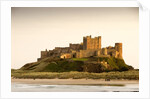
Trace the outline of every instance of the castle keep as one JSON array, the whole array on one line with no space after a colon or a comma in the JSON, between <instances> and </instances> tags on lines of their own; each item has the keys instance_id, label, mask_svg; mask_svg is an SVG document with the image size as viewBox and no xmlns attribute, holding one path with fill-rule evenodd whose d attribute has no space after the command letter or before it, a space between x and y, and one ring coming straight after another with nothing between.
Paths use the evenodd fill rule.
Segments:
<instances>
[{"instance_id":1,"label":"castle keep","mask_svg":"<svg viewBox=\"0 0 150 99\"><path fill-rule=\"evenodd\" d=\"M87 37L83 37L83 43L77 44L71 44L70 42L69 47L54 47L56 48L52 50L48 50L46 49L45 51L41 51L41 58L38 58L38 60L48 57L52 57L69 58L78 58L91 57L95 56L102 57L108 57L112 56L113 57L122 59L122 43L115 43L115 46L114 47L110 46L103 48L101 48L101 36L100 36L93 38L90 36L85 36Z\"/></svg>"},{"instance_id":2,"label":"castle keep","mask_svg":"<svg viewBox=\"0 0 150 99\"><path fill-rule=\"evenodd\" d=\"M91 49L95 50L98 49L96 50L101 49L101 36L93 38L90 37L92 36L86 36L88 37L83 37L83 50L91 50L89 49L93 50Z\"/></svg>"}]
</instances>

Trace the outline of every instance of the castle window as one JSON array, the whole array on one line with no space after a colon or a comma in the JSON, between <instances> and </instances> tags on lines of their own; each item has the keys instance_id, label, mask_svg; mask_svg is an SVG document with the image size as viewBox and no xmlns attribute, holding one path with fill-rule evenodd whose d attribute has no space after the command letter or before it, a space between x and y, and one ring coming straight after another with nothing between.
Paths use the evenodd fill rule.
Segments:
<instances>
[{"instance_id":1,"label":"castle window","mask_svg":"<svg viewBox=\"0 0 150 99\"><path fill-rule=\"evenodd\" d=\"M75 54L74 53L73 58L75 58Z\"/></svg>"},{"instance_id":2,"label":"castle window","mask_svg":"<svg viewBox=\"0 0 150 99\"><path fill-rule=\"evenodd\" d=\"M112 53L110 53L110 56L112 56Z\"/></svg>"}]
</instances>

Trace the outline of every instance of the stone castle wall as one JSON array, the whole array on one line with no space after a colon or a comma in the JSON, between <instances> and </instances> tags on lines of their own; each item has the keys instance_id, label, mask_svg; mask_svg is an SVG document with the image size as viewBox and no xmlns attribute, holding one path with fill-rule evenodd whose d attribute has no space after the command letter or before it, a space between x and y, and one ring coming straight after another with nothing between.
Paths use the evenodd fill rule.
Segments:
<instances>
[{"instance_id":1,"label":"stone castle wall","mask_svg":"<svg viewBox=\"0 0 150 99\"><path fill-rule=\"evenodd\" d=\"M108 46L110 47L102 48L101 56L102 55L109 55L116 58L121 58L122 60L122 43L115 43L115 46L114 47Z\"/></svg>"},{"instance_id":2,"label":"stone castle wall","mask_svg":"<svg viewBox=\"0 0 150 99\"><path fill-rule=\"evenodd\" d=\"M78 58L89 57L94 56L105 57L109 57L111 56L117 58L121 58L122 60L122 43L115 43L115 46L114 47L110 46L103 48L101 48L101 36L95 37L96 38L91 38L91 36L85 36L87 37L83 37L83 45L82 43L80 44L71 44L70 42L69 47L55 47L55 49L47 51L48 50L42 51L41 52L41 58L39 58L39 60L43 58L50 57L55 57L72 58Z\"/></svg>"},{"instance_id":3,"label":"stone castle wall","mask_svg":"<svg viewBox=\"0 0 150 99\"><path fill-rule=\"evenodd\" d=\"M54 47L56 48L52 51L55 53L70 53L71 51L72 50L68 47Z\"/></svg>"},{"instance_id":4,"label":"stone castle wall","mask_svg":"<svg viewBox=\"0 0 150 99\"><path fill-rule=\"evenodd\" d=\"M45 58L48 57L49 54L47 50L45 51L41 51L41 58Z\"/></svg>"},{"instance_id":5,"label":"stone castle wall","mask_svg":"<svg viewBox=\"0 0 150 99\"><path fill-rule=\"evenodd\" d=\"M98 50L80 50L80 51L76 53L76 57L79 58L87 57L96 56L96 51Z\"/></svg>"},{"instance_id":6,"label":"stone castle wall","mask_svg":"<svg viewBox=\"0 0 150 99\"><path fill-rule=\"evenodd\" d=\"M66 59L67 58L72 58L72 54L68 53L65 53L61 55L60 58Z\"/></svg>"},{"instance_id":7,"label":"stone castle wall","mask_svg":"<svg viewBox=\"0 0 150 99\"><path fill-rule=\"evenodd\" d=\"M78 51L83 49L83 45L81 44L74 44L70 43L69 48L73 50L77 50Z\"/></svg>"}]
</instances>

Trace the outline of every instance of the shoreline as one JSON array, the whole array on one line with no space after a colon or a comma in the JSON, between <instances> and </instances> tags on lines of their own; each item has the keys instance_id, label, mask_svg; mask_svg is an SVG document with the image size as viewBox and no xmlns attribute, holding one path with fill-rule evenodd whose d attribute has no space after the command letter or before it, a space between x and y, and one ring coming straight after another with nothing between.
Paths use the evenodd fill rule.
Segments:
<instances>
[{"instance_id":1,"label":"shoreline","mask_svg":"<svg viewBox=\"0 0 150 99\"><path fill-rule=\"evenodd\" d=\"M118 85L133 84L139 84L139 80L115 80L105 81L105 79L34 79L36 80L32 79L11 79L11 83L15 83L26 84L35 84L50 85L102 85L100 84L105 85Z\"/></svg>"}]
</instances>

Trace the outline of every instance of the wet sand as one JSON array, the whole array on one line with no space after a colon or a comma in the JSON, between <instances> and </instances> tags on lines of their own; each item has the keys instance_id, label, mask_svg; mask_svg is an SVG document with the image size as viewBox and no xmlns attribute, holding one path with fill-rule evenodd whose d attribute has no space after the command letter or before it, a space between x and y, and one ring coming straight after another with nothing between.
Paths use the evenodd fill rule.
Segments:
<instances>
[{"instance_id":1,"label":"wet sand","mask_svg":"<svg viewBox=\"0 0 150 99\"><path fill-rule=\"evenodd\" d=\"M36 80L32 79L11 79L11 82L17 83L28 84L41 84L45 85L43 84L50 85L92 85L97 84L95 85L102 84L113 84L111 85L116 84L122 84L120 85L129 84L139 84L139 80L114 80L106 81L103 79L95 79L97 80L93 79L34 79Z\"/></svg>"}]
</instances>

